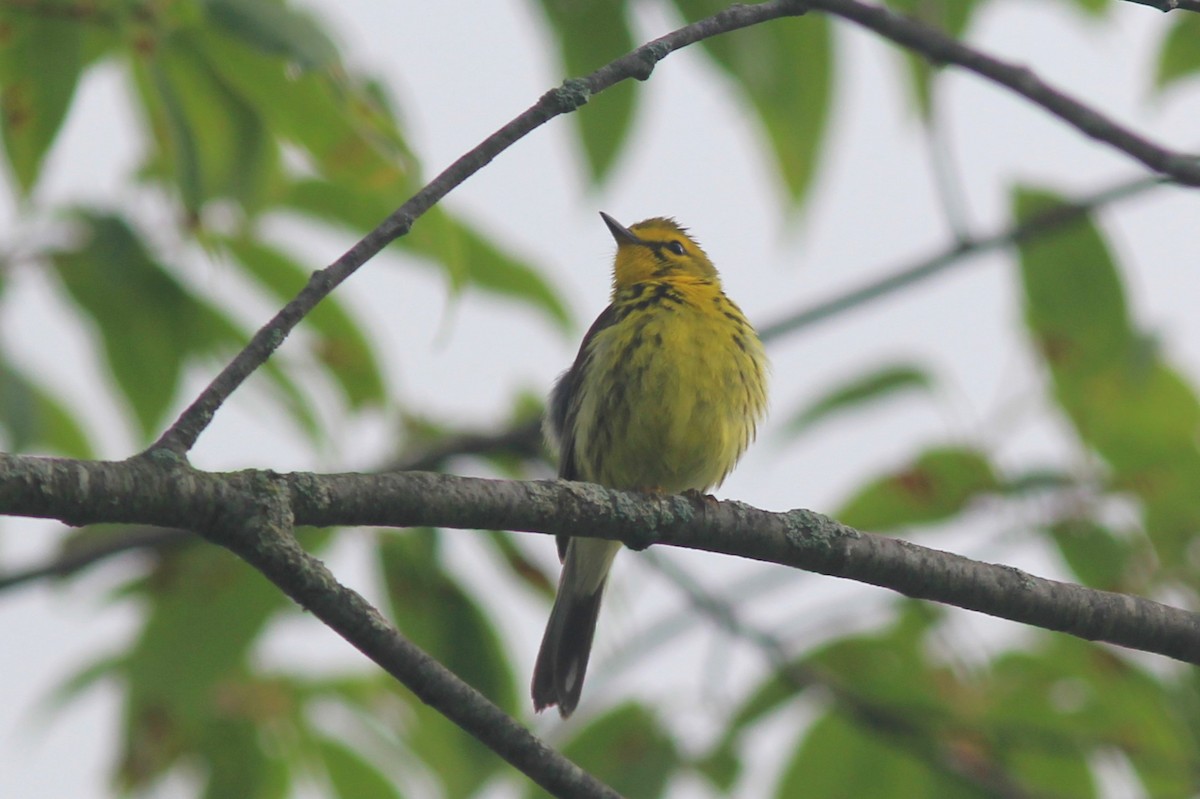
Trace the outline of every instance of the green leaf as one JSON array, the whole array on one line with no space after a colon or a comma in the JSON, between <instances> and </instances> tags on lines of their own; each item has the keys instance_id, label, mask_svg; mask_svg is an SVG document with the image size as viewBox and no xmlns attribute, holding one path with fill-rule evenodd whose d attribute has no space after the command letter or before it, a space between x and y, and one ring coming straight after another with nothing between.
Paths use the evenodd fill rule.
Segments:
<instances>
[{"instance_id":1,"label":"green leaf","mask_svg":"<svg viewBox=\"0 0 1200 799\"><path fill-rule=\"evenodd\" d=\"M1161 91L1173 86L1180 82L1196 76L1200 71L1200 15L1189 13L1177 13L1172 15L1172 24L1159 51L1154 85Z\"/></svg>"},{"instance_id":2,"label":"green leaf","mask_svg":"<svg viewBox=\"0 0 1200 799\"><path fill-rule=\"evenodd\" d=\"M1055 397L1085 444L1101 455L1111 468L1114 487L1131 493L1143 501L1146 528L1166 569L1161 576L1180 570L1190 570L1187 549L1200 523L1200 507L1194 502L1194 487L1200 483L1200 452L1194 434L1200 423L1200 400L1184 378L1163 361L1154 341L1136 331L1129 316L1117 266L1096 227L1087 219L1059 234L1019 244L1021 279L1024 288L1027 325L1052 378ZM1062 202L1044 191L1018 190L1014 206L1020 219Z\"/></svg>"},{"instance_id":3,"label":"green leaf","mask_svg":"<svg viewBox=\"0 0 1200 799\"><path fill-rule=\"evenodd\" d=\"M266 54L283 56L306 69L320 68L338 61L337 49L320 27L310 16L284 4L259 0L202 0L211 21L228 34L238 38Z\"/></svg>"},{"instance_id":4,"label":"green leaf","mask_svg":"<svg viewBox=\"0 0 1200 799\"><path fill-rule=\"evenodd\" d=\"M373 227L404 197L413 192L416 163L399 130L397 121L376 84L350 76L339 70L305 71L296 74L284 59L267 55L233 39L198 30L194 37L205 64L238 101L253 109L276 143L292 144L307 157L306 166L337 185L343 193L364 195L367 200L387 209L372 219L366 229Z\"/></svg>"},{"instance_id":5,"label":"green leaf","mask_svg":"<svg viewBox=\"0 0 1200 799\"><path fill-rule=\"evenodd\" d=\"M972 449L949 447L929 449L907 467L868 483L848 500L834 516L846 524L859 529L880 532L911 525L930 524L947 520L963 510L976 496L998 490L999 484L990 464L984 455Z\"/></svg>"},{"instance_id":6,"label":"green leaf","mask_svg":"<svg viewBox=\"0 0 1200 799\"><path fill-rule=\"evenodd\" d=\"M158 262L153 259L135 233L117 217L81 214L78 218L84 229L75 249L57 252L52 257L58 276L74 301L97 324L112 374L135 413L144 434L152 434L174 395L189 342L183 336L194 321L195 302Z\"/></svg>"},{"instance_id":7,"label":"green leaf","mask_svg":"<svg viewBox=\"0 0 1200 799\"><path fill-rule=\"evenodd\" d=\"M816 173L832 108L834 64L831 26L826 14L810 14L797 18L785 18L705 40L703 46L738 85L754 108L772 149L779 174L793 202L800 204L806 197ZM728 4L720 0L675 0L685 19L696 20L724 9Z\"/></svg>"},{"instance_id":8,"label":"green leaf","mask_svg":"<svg viewBox=\"0 0 1200 799\"><path fill-rule=\"evenodd\" d=\"M978 5L977 0L891 0L887 0L887 5L904 16L918 20L942 31L955 38L962 38ZM941 65L931 62L925 57L904 49L903 54L909 68L914 98L921 117L927 121L931 119L933 82L941 71Z\"/></svg>"},{"instance_id":9,"label":"green leaf","mask_svg":"<svg viewBox=\"0 0 1200 799\"><path fill-rule=\"evenodd\" d=\"M649 799L662 796L670 779L681 764L681 757L675 740L646 706L630 702L618 706L585 726L562 750L569 759L610 786L620 795ZM540 788L532 787L526 796L535 797L547 796Z\"/></svg>"},{"instance_id":10,"label":"green leaf","mask_svg":"<svg viewBox=\"0 0 1200 799\"><path fill-rule=\"evenodd\" d=\"M254 715L260 703L272 704L264 690L247 682L246 670L250 649L270 617L288 604L287 598L259 574L232 555L214 547L194 547L174 555L166 555L138 593L147 604L147 616L138 638L122 661L122 672L126 682L125 737L121 773L123 783L130 787L143 786L166 771L182 753L213 746L210 724L234 707L237 716Z\"/></svg>"},{"instance_id":11,"label":"green leaf","mask_svg":"<svg viewBox=\"0 0 1200 799\"><path fill-rule=\"evenodd\" d=\"M5 361L0 358L0 425L9 435L8 452L24 452L37 445L41 445L64 456L83 458L93 458L93 451L86 432L68 408Z\"/></svg>"},{"instance_id":12,"label":"green leaf","mask_svg":"<svg viewBox=\"0 0 1200 799\"><path fill-rule=\"evenodd\" d=\"M455 218L439 207L434 207L416 221L410 233L398 240L398 244L440 265L456 288L471 286L521 302L541 312L563 330L570 329L570 316L559 295L539 273L515 256L505 251L464 222ZM361 195L331 182L308 180L295 183L285 202L293 208L323 221L344 225L357 232L369 231L395 209L389 200Z\"/></svg>"},{"instance_id":13,"label":"green leaf","mask_svg":"<svg viewBox=\"0 0 1200 799\"><path fill-rule=\"evenodd\" d=\"M506 711L516 712L515 678L498 635L489 618L470 595L451 576L439 560L439 534L426 528L399 534L386 534L379 537L378 553L393 618L399 629L411 640ZM408 743L418 758L440 778L446 797L469 797L493 775L501 763L477 740L422 703L416 702L410 708L415 717Z\"/></svg>"},{"instance_id":14,"label":"green leaf","mask_svg":"<svg viewBox=\"0 0 1200 799\"><path fill-rule=\"evenodd\" d=\"M502 250L470 225L435 207L425 214L402 241L404 245L442 264L451 276L461 275L463 283L479 287L492 293L519 300L539 310L564 331L570 327L570 315L558 295L539 273L522 261Z\"/></svg>"},{"instance_id":15,"label":"green leaf","mask_svg":"<svg viewBox=\"0 0 1200 799\"><path fill-rule=\"evenodd\" d=\"M516 711L515 679L504 648L493 624L471 595L448 573L440 561L438 532L427 529L419 529L400 534L382 534L378 540L378 556L388 594L392 617L401 631L407 636L499 706L511 712Z\"/></svg>"},{"instance_id":16,"label":"green leaf","mask_svg":"<svg viewBox=\"0 0 1200 799\"><path fill-rule=\"evenodd\" d=\"M351 407L356 409L384 403L386 396L382 374L368 340L350 315L335 297L326 297L305 319L304 324L311 327L319 336L313 347L315 356L328 368L331 375L338 383ZM263 285L280 301L290 301L306 284L310 271L303 268L283 251L247 237L221 239L221 244Z\"/></svg>"},{"instance_id":17,"label":"green leaf","mask_svg":"<svg viewBox=\"0 0 1200 799\"><path fill-rule=\"evenodd\" d=\"M66 116L84 65L83 42L83 25L80 21L52 14L10 12L0 15L0 126L11 171L25 195L32 190L40 173L41 166Z\"/></svg>"},{"instance_id":18,"label":"green leaf","mask_svg":"<svg viewBox=\"0 0 1200 799\"><path fill-rule=\"evenodd\" d=\"M334 795L343 799L400 799L401 794L392 783L381 771L351 748L331 738L320 737L317 742Z\"/></svg>"},{"instance_id":19,"label":"green leaf","mask_svg":"<svg viewBox=\"0 0 1200 799\"><path fill-rule=\"evenodd\" d=\"M1111 7L1111 0L1071 0L1073 5L1090 17L1095 18L1103 17Z\"/></svg>"},{"instance_id":20,"label":"green leaf","mask_svg":"<svg viewBox=\"0 0 1200 799\"><path fill-rule=\"evenodd\" d=\"M626 21L627 11L626 2L601 3L572 0L541 0L540 4L557 36L561 60L567 77L581 76L594 70L633 49L634 41ZM593 183L599 183L607 176L629 134L635 113L636 87L632 81L624 81L591 98L587 106L572 114L580 133Z\"/></svg>"},{"instance_id":21,"label":"green leaf","mask_svg":"<svg viewBox=\"0 0 1200 799\"><path fill-rule=\"evenodd\" d=\"M1005 755L1016 764L1028 763L1026 777L1032 787L1069 796L1094 796L1097 790L1080 762L1116 751L1127 757L1152 796L1185 796L1194 788L1194 753L1198 744L1188 722L1195 699L1186 704L1167 692L1160 681L1102 647L1064 635L1043 635L1037 648L1007 653L995 661L983 689L990 700L983 722L995 733ZM1048 761L1058 759L1057 769Z\"/></svg>"},{"instance_id":22,"label":"green leaf","mask_svg":"<svg viewBox=\"0 0 1200 799\"><path fill-rule=\"evenodd\" d=\"M1083 584L1103 590L1126 591L1131 587L1125 585L1125 575L1137 550L1130 540L1117 536L1107 528L1087 519L1063 520L1052 526L1049 531L1067 565Z\"/></svg>"},{"instance_id":23,"label":"green leaf","mask_svg":"<svg viewBox=\"0 0 1200 799\"><path fill-rule=\"evenodd\" d=\"M177 31L146 57L135 62L134 71L158 150L149 173L167 175L169 184L178 186L185 207L195 215L208 200L231 197L248 210L256 210L265 199L267 188L279 171L279 152L258 108L236 93L216 69L207 46L208 39L188 29Z\"/></svg>"},{"instance_id":24,"label":"green leaf","mask_svg":"<svg viewBox=\"0 0 1200 799\"><path fill-rule=\"evenodd\" d=\"M57 274L73 300L97 325L113 377L128 401L144 435L154 434L176 391L184 365L189 358L203 355L223 357L240 349L249 337L211 304L194 295L167 271L123 219L98 213L78 212L75 217L82 231L73 249L51 253ZM295 419L313 433L316 423L307 398L273 362L266 363L262 374L275 385Z\"/></svg>"},{"instance_id":25,"label":"green leaf","mask_svg":"<svg viewBox=\"0 0 1200 799\"><path fill-rule=\"evenodd\" d=\"M1017 496L1068 489L1078 484L1077 477L1058 469L1046 467L1035 467L1006 478L1000 488L1007 495Z\"/></svg>"},{"instance_id":26,"label":"green leaf","mask_svg":"<svg viewBox=\"0 0 1200 799\"><path fill-rule=\"evenodd\" d=\"M1025 240L1018 246L1021 256L1021 276L1024 283L1026 322L1048 364L1055 370L1066 370L1084 376L1107 370L1115 354L1129 351L1133 336L1123 289L1114 263L1097 230L1087 219L1061 233ZM1066 201L1046 192L1018 189L1013 203L1017 219L1025 219L1051 208L1061 207Z\"/></svg>"},{"instance_id":27,"label":"green leaf","mask_svg":"<svg viewBox=\"0 0 1200 799\"><path fill-rule=\"evenodd\" d=\"M818 719L803 737L786 765L774 795L780 799L808 796L836 799L927 797L980 799L991 796L990 792L946 771L933 771L913 749L922 745L922 741L912 741L910 747L900 746L852 722L839 713L830 712Z\"/></svg>"},{"instance_id":28,"label":"green leaf","mask_svg":"<svg viewBox=\"0 0 1200 799\"><path fill-rule=\"evenodd\" d=\"M794 414L787 424L788 432L795 435L839 412L855 409L860 406L906 391L915 390L928 390L933 382L927 372L916 366L904 364L895 364L882 367L831 389L807 407Z\"/></svg>"},{"instance_id":29,"label":"green leaf","mask_svg":"<svg viewBox=\"0 0 1200 799\"><path fill-rule=\"evenodd\" d=\"M259 728L253 719L234 717L230 718L215 718L205 725L198 748L199 759L206 766L203 799L224 799L235 796L250 799L285 799L290 793L291 777L285 761L264 746Z\"/></svg>"}]
</instances>

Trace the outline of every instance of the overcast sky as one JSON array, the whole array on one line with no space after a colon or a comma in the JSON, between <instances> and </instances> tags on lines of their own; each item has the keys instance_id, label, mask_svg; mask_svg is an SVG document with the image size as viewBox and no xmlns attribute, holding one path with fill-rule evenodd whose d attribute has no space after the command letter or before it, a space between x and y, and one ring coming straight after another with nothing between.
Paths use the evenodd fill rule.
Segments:
<instances>
[{"instance_id":1,"label":"overcast sky","mask_svg":"<svg viewBox=\"0 0 1200 799\"><path fill-rule=\"evenodd\" d=\"M847 25L838 25L838 100L827 158L806 212L787 212L750 115L740 109L728 84L697 52L671 55L644 86L635 136L610 183L599 193L588 188L569 120L558 119L519 143L450 196L448 204L543 267L577 314L578 328L570 338L518 307L475 294L451 300L438 273L393 255L370 264L338 291L378 340L396 397L433 416L488 426L505 419L516 391L544 392L572 358L582 332L606 302L613 244L597 210L629 223L654 215L674 215L699 238L723 274L727 292L760 324L946 247L951 236L930 175L928 149L907 106L902 63L891 48ZM771 346L773 422L719 493L774 510L802 506L829 512L869 475L900 465L921 446L949 441L986 443L1004 466L1076 461L1057 417L1041 413L1043 392L1018 323L1021 311L1011 254L986 255L955 273ZM427 173L432 175L561 81L543 25L530 3L312 1L355 66L387 79ZM60 714L40 711L54 686L103 651L119 650L136 627L134 608L101 602L105 592L130 574L128 564L109 564L64 587L38 586L0 596L0 797L101 797L117 743L117 694L98 690ZM1200 140L1200 86L1157 101L1149 93L1151 61L1168 16L1119 2L1105 21L1082 23L1066 3L993 3L971 30L975 45L1028 65L1052 83L1168 145L1184 148ZM1002 90L956 72L939 87L943 126L966 199L963 213L975 233L1006 225L1009 190L1016 182L1081 193L1139 173L1137 165ZM1200 385L1200 314L1196 313L1200 204L1195 193L1161 190L1103 213L1108 240L1123 263L1134 318L1162 340L1171 363ZM104 456L124 457L136 446L119 415L97 398L106 392L90 334L65 315L44 278L28 268L15 274L0 301L0 346L97 425ZM50 162L41 197L48 204L66 197L110 204L133 196L122 183L138 155L138 131L120 67L107 63L90 72ZM390 450L382 420L341 423L333 452L315 455L251 398L224 409L195 450L200 467L367 468ZM645 607L678 606L679 600L630 555L620 558L584 700L608 690L651 697L670 681L729 698L739 685L697 668L604 678L605 659L658 618ZM905 398L827 425L785 448L774 434L779 421L842 379L897 359L922 363L939 381L932 398ZM800 636L821 636L831 623L870 623L889 598L883 591L797 575L794 587L753 606L754 616ZM961 528L922 538L938 546L1055 576L1061 567L1021 535L1023 520L979 513ZM306 658L336 666L359 662L358 656L308 619L276 635L263 650L268 662ZM521 675L528 675L547 609L531 597L501 591L514 610L501 621ZM53 551L57 526L17 520L0 527L4 565L33 561ZM336 258L352 241L282 223L273 230L316 268ZM761 567L690 553L678 559L716 588ZM371 590L361 539L349 533L330 559L343 580ZM189 278L218 297L233 293L225 267L196 261ZM677 26L658 3L645 3L636 17L643 41ZM1011 626L963 613L963 630L985 652L987 636L1013 634ZM673 655L693 663L713 663L713 636L693 635ZM454 551L455 564L476 576L492 566L467 542ZM0 206L0 242L23 236L6 195ZM229 301L259 325L273 310L258 300L231 296ZM734 675L755 674L763 665L747 654L725 664ZM554 559L549 541L528 541L548 566ZM195 372L182 404L212 376ZM558 718L546 716L537 729L555 730Z\"/></svg>"}]
</instances>

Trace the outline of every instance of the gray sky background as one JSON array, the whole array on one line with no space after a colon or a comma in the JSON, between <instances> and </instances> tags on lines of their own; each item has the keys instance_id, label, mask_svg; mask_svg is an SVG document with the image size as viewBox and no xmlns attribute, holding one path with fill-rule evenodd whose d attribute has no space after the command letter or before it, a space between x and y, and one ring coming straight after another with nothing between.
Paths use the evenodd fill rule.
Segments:
<instances>
[{"instance_id":1,"label":"gray sky background","mask_svg":"<svg viewBox=\"0 0 1200 799\"><path fill-rule=\"evenodd\" d=\"M376 337L397 398L439 418L492 426L505 418L516 390L543 393L572 357L584 328L606 303L612 243L596 212L603 209L625 222L671 214L692 229L721 269L727 292L760 324L941 249L952 239L932 183L928 148L908 108L904 69L896 51L869 35L838 24L838 101L826 160L806 212L787 213L754 124L725 81L697 52L673 54L644 86L637 129L612 181L600 192L588 188L569 120L558 119L517 144L449 197L448 204L538 263L570 301L580 326L569 338L515 306L474 294L452 299L436 271L392 254L364 268L339 291ZM1057 416L1043 413L1042 384L1019 326L1021 311L1012 256L988 255L945 277L773 345L772 422L719 494L773 509L803 506L830 512L866 477L900 465L921 446L939 442L984 442L1002 465L1081 462ZM542 21L530 3L311 1L356 66L388 79L427 174L434 174L561 80ZM113 690L94 690L59 714L44 712L53 687L104 651L118 651L136 627L136 608L102 598L131 571L115 562L66 585L29 588L0 596L0 797L101 797L116 744L118 697ZM1156 101L1149 92L1152 59L1169 17L1131 3L1117 3L1105 21L1084 22L1064 3L993 3L972 28L971 42L1009 60L1026 63L1051 83L1162 142L1185 150L1200 140L1200 85ZM951 72L939 88L941 116L973 231L990 232L1007 223L1009 189L1018 181L1066 192L1088 191L1139 172L1135 164L1011 95L970 76ZM605 677L605 663L681 600L633 556L623 554L605 612L584 705L617 695L668 696L667 707L704 734L704 718L765 667L750 652L723 653L712 633L690 635L646 668ZM1161 189L1102 213L1104 231L1123 266L1134 319L1160 338L1171 362L1200 384L1199 195ZM42 274L19 269L0 301L0 346L93 421L104 455L123 458L135 449L129 428L108 400L93 338L67 314ZM110 204L134 197L122 183L137 154L139 133L120 69L110 64L89 73L38 194L46 206L63 197ZM328 454L313 454L252 390L224 409L195 451L202 468L365 469L389 452L392 428L385 418L345 422L330 396L322 402L338 440ZM882 618L889 596L880 590L797 574L748 608L752 617L807 640ZM939 379L933 398L904 398L828 424L784 448L774 434L786 416L839 381L896 359L919 362ZM1028 519L983 509L959 527L922 536L922 542L1056 577L1062 567L1024 531ZM510 612L501 623L527 676L547 610L541 603L500 584L495 567L464 531L453 546L453 562ZM268 641L261 656L269 663L338 668L362 659L310 619L297 619ZM274 310L261 296L250 296L229 268L185 252L187 279L259 324ZM6 566L37 560L53 551L58 525L6 519L0 527L0 551ZM273 232L317 269L352 244L348 238L279 221ZM968 658L1019 632L1014 626L962 613L952 645ZM328 558L343 580L371 594L374 584L362 536L350 532ZM715 588L772 569L711 556L679 553L677 560ZM636 14L641 41L678 25L659 3L643 3ZM0 203L0 240L28 240L32 233L4 196ZM196 369L178 401L186 404L212 375ZM550 542L533 536L525 543L548 565L554 561ZM544 716L535 728L551 733L560 727L557 717ZM147 220L166 213L137 200Z\"/></svg>"}]
</instances>

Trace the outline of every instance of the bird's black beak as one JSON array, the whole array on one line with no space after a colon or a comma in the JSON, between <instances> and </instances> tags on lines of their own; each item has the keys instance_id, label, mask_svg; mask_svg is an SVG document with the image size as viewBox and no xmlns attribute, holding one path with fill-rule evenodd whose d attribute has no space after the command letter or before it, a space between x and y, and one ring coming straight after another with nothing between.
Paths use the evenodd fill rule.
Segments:
<instances>
[{"instance_id":1,"label":"bird's black beak","mask_svg":"<svg viewBox=\"0 0 1200 799\"><path fill-rule=\"evenodd\" d=\"M641 239L629 229L623 226L612 217L601 210L600 215L610 231L614 239L619 245L626 244L639 244L643 243Z\"/></svg>"}]
</instances>

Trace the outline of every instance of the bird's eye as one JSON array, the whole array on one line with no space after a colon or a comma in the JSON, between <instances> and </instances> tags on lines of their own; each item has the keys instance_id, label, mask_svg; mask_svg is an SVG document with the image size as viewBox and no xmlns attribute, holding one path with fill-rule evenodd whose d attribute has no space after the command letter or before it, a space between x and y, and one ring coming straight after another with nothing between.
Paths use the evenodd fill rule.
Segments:
<instances>
[{"instance_id":1,"label":"bird's eye","mask_svg":"<svg viewBox=\"0 0 1200 799\"><path fill-rule=\"evenodd\" d=\"M677 255L685 255L685 250L684 245L677 239L666 244L665 248L669 251Z\"/></svg>"}]
</instances>

